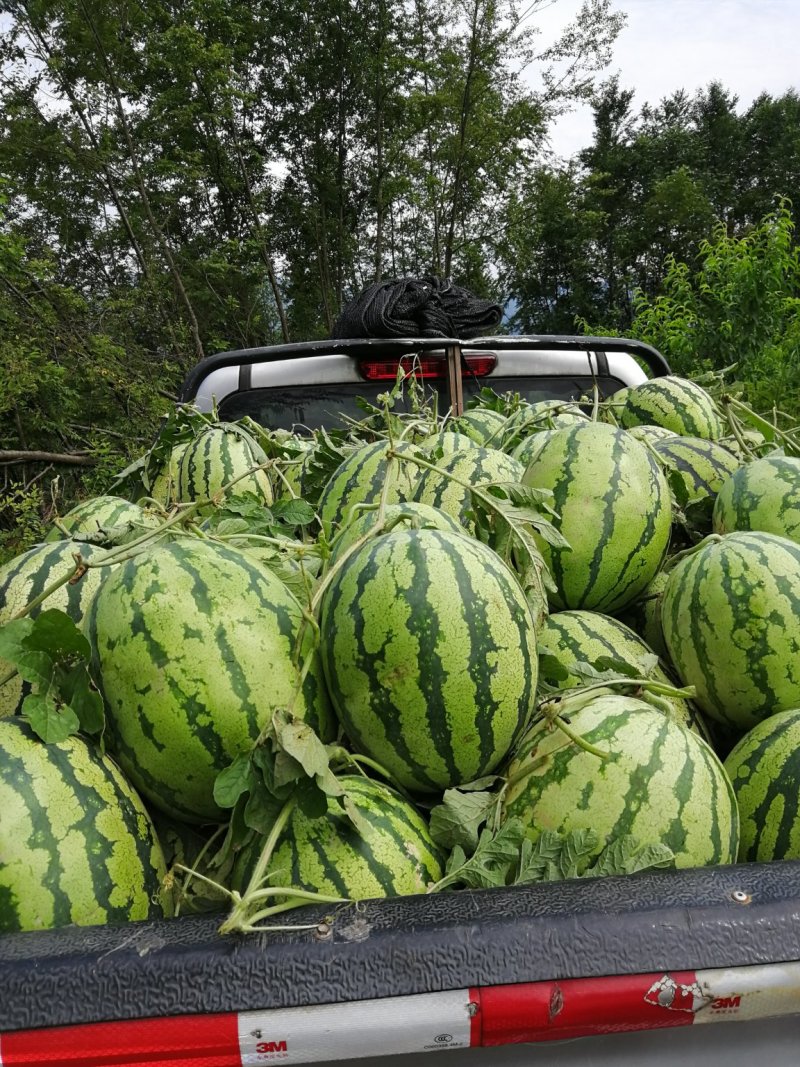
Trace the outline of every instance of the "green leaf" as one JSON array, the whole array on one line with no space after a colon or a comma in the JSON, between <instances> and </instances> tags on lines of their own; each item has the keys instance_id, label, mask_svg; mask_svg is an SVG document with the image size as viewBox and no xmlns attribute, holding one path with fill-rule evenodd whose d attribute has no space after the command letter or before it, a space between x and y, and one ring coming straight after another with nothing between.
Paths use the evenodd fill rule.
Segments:
<instances>
[{"instance_id":1,"label":"green leaf","mask_svg":"<svg viewBox=\"0 0 800 1067\"><path fill-rule=\"evenodd\" d=\"M549 679L551 678L557 681L565 681L569 680L571 673L567 667L556 657L549 653L539 653L539 663L540 673Z\"/></svg>"},{"instance_id":2,"label":"green leaf","mask_svg":"<svg viewBox=\"0 0 800 1067\"><path fill-rule=\"evenodd\" d=\"M272 507L273 514L276 519L290 526L298 526L307 525L314 521L315 515L314 509L304 499L296 498L276 502Z\"/></svg>"},{"instance_id":3,"label":"green leaf","mask_svg":"<svg viewBox=\"0 0 800 1067\"><path fill-rule=\"evenodd\" d=\"M222 770L217 776L214 783L213 792L215 803L221 808L233 808L241 796L250 790L250 754L239 754L230 765Z\"/></svg>"},{"instance_id":4,"label":"green leaf","mask_svg":"<svg viewBox=\"0 0 800 1067\"><path fill-rule=\"evenodd\" d=\"M275 754L272 784L274 789L278 790L304 778L305 772L301 764L285 751L280 750Z\"/></svg>"},{"instance_id":5,"label":"green leaf","mask_svg":"<svg viewBox=\"0 0 800 1067\"><path fill-rule=\"evenodd\" d=\"M468 888L488 888L501 886L506 884L517 862L524 835L524 827L519 819L508 819L495 834L487 828L481 832L475 853L468 859L462 847L458 845L454 848L447 863L445 876L431 888L429 892L436 892L453 885L462 885Z\"/></svg>"},{"instance_id":6,"label":"green leaf","mask_svg":"<svg viewBox=\"0 0 800 1067\"><path fill-rule=\"evenodd\" d=\"M66 707L60 709L52 697L35 694L28 694L22 704L22 713L40 739L46 743L56 743L64 741L70 736L78 732L81 724L72 708Z\"/></svg>"},{"instance_id":7,"label":"green leaf","mask_svg":"<svg viewBox=\"0 0 800 1067\"><path fill-rule=\"evenodd\" d=\"M468 854L474 852L478 844L480 828L487 820L498 801L497 794L482 791L470 792L462 792L457 789L449 789L444 792L442 803L432 809L430 817L430 832L435 842L443 848L450 849L460 845Z\"/></svg>"},{"instance_id":8,"label":"green leaf","mask_svg":"<svg viewBox=\"0 0 800 1067\"><path fill-rule=\"evenodd\" d=\"M603 850L593 866L585 872L585 877L596 877L625 874L632 874L646 869L674 867L675 856L671 849L663 843L653 843L641 845L633 835L624 835L609 843Z\"/></svg>"},{"instance_id":9,"label":"green leaf","mask_svg":"<svg viewBox=\"0 0 800 1067\"><path fill-rule=\"evenodd\" d=\"M38 615L30 632L24 640L25 647L47 653L54 659L66 656L77 656L83 660L90 660L91 648L88 640L70 617L63 611L56 609L47 609Z\"/></svg>"},{"instance_id":10,"label":"green leaf","mask_svg":"<svg viewBox=\"0 0 800 1067\"><path fill-rule=\"evenodd\" d=\"M318 819L326 816L328 809L328 797L319 787L313 779L305 778L298 786L294 794L299 808L306 816L312 819Z\"/></svg>"},{"instance_id":11,"label":"green leaf","mask_svg":"<svg viewBox=\"0 0 800 1067\"><path fill-rule=\"evenodd\" d=\"M279 711L273 717L275 736L280 747L297 761L309 777L322 773L328 768L328 757L327 750L311 727L301 720L292 718Z\"/></svg>"},{"instance_id":12,"label":"green leaf","mask_svg":"<svg viewBox=\"0 0 800 1067\"><path fill-rule=\"evenodd\" d=\"M243 813L244 822L250 828L263 835L268 835L275 821L283 806L283 801L275 797L267 788L260 776L253 774L250 778L250 792Z\"/></svg>"},{"instance_id":13,"label":"green leaf","mask_svg":"<svg viewBox=\"0 0 800 1067\"><path fill-rule=\"evenodd\" d=\"M659 658L656 654L644 654L639 665L633 665L610 656L601 656L595 662L596 669L602 675L611 674L631 678L643 678L648 677L658 668Z\"/></svg>"},{"instance_id":14,"label":"green leaf","mask_svg":"<svg viewBox=\"0 0 800 1067\"><path fill-rule=\"evenodd\" d=\"M361 813L353 799L345 790L339 800L347 816L361 837L368 839L375 833L372 826Z\"/></svg>"},{"instance_id":15,"label":"green leaf","mask_svg":"<svg viewBox=\"0 0 800 1067\"><path fill-rule=\"evenodd\" d=\"M557 880L579 877L588 865L591 856L597 848L598 841L597 834L591 830L579 830L563 835L554 831L544 830L534 844L527 838L521 850L519 867L515 881L519 884Z\"/></svg>"},{"instance_id":16,"label":"green leaf","mask_svg":"<svg viewBox=\"0 0 800 1067\"><path fill-rule=\"evenodd\" d=\"M105 726L105 717L103 700L92 680L85 664L79 663L63 676L59 684L59 691L65 702L76 714L80 722L80 728L85 734L101 734Z\"/></svg>"},{"instance_id":17,"label":"green leaf","mask_svg":"<svg viewBox=\"0 0 800 1067\"><path fill-rule=\"evenodd\" d=\"M25 651L24 640L30 635L35 621L28 617L10 621L0 626L0 658L15 664L19 655Z\"/></svg>"}]
</instances>

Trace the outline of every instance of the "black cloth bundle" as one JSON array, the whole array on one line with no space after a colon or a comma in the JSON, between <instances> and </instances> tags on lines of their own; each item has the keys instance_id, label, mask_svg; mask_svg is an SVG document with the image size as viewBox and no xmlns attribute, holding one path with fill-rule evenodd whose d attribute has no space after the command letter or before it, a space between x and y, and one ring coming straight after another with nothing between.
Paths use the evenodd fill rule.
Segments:
<instances>
[{"instance_id":1,"label":"black cloth bundle","mask_svg":"<svg viewBox=\"0 0 800 1067\"><path fill-rule=\"evenodd\" d=\"M367 288L344 308L334 326L332 334L333 339L356 338L436 337L468 338L480 336L495 327L502 319L502 308L498 304L479 298L467 290L434 276L419 278L404 278L378 282Z\"/></svg>"}]
</instances>

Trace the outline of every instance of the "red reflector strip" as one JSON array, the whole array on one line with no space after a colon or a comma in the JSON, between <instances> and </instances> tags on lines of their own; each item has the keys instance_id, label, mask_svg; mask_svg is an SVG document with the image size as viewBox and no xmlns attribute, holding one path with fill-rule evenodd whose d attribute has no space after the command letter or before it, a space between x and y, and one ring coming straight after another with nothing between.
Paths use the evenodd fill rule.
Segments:
<instances>
[{"instance_id":1,"label":"red reflector strip","mask_svg":"<svg viewBox=\"0 0 800 1067\"><path fill-rule=\"evenodd\" d=\"M365 360L359 363L360 372L365 379L371 381L395 381L398 373L398 368L402 367L405 374L414 374L417 378L430 379L445 379L447 371L446 361L440 358L408 357ZM497 364L497 357L494 353L483 355L467 355L463 357L465 367L462 367L462 375L466 377L484 377L490 374Z\"/></svg>"},{"instance_id":2,"label":"red reflector strip","mask_svg":"<svg viewBox=\"0 0 800 1067\"><path fill-rule=\"evenodd\" d=\"M298 1064L464 1047L492 1046L669 1027L800 1014L800 962L753 967L553 981L470 989L336 1004L221 1015L187 1016L11 1032L0 1036L0 1067L255 1067L273 1063Z\"/></svg>"}]
</instances>

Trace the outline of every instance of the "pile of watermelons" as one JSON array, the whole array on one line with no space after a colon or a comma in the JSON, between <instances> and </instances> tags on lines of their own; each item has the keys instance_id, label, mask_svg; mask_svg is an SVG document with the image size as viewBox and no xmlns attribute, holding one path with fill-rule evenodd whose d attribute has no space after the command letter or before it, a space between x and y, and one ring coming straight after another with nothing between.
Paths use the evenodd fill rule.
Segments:
<instances>
[{"instance_id":1,"label":"pile of watermelons","mask_svg":"<svg viewBox=\"0 0 800 1067\"><path fill-rule=\"evenodd\" d=\"M792 431L750 412L734 395L718 403L698 384L670 376L582 405L490 395L457 419L436 418L410 376L346 428L299 436L244 422L226 425L187 408L172 412L152 450L120 476L111 494L84 502L55 522L49 537L0 571L0 931L124 921L198 910L225 910L224 931L263 928L279 913L313 900L342 908L355 899L441 890L800 856L800 450Z\"/></svg>"}]
</instances>

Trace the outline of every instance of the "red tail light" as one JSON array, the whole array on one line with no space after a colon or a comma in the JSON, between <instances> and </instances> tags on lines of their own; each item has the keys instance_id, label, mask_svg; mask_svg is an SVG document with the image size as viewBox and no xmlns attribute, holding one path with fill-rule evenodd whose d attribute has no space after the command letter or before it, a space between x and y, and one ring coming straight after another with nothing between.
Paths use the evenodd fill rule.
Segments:
<instances>
[{"instance_id":1,"label":"red tail light","mask_svg":"<svg viewBox=\"0 0 800 1067\"><path fill-rule=\"evenodd\" d=\"M376 359L364 360L359 363L360 372L365 379L371 381L395 381L400 367L407 374L412 374L421 379L445 379L447 367L444 357L415 357L405 356L386 359ZM486 377L495 368L497 360L495 353L475 355L465 355L463 358L466 365L462 371L463 377Z\"/></svg>"}]
</instances>

